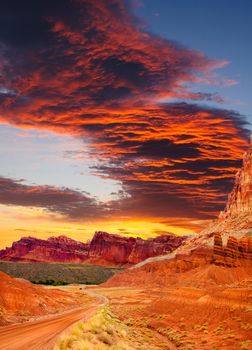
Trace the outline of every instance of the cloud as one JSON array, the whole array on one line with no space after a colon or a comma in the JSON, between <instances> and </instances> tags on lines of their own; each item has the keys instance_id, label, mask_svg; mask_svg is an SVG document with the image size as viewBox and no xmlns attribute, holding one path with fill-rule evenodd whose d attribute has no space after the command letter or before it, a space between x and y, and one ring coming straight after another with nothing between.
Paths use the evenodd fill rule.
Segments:
<instances>
[{"instance_id":1,"label":"cloud","mask_svg":"<svg viewBox=\"0 0 252 350\"><path fill-rule=\"evenodd\" d=\"M0 204L30 207L36 207L43 208L48 211L66 216L71 219L90 218L88 219L99 217L106 216L106 208L105 204L101 204L95 199L84 193L66 188L61 188L49 186L28 185L23 184L23 180L14 180L10 178L0 177Z\"/></svg>"},{"instance_id":2,"label":"cloud","mask_svg":"<svg viewBox=\"0 0 252 350\"><path fill-rule=\"evenodd\" d=\"M197 76L209 75L209 71L223 65L222 61L210 60L199 52L185 48L173 42L140 30L136 20L128 10L125 2L121 0L97 1L88 0L38 1L25 0L21 2L16 0L0 3L0 54L2 59L1 74L3 88L11 93L2 95L1 119L26 126L39 125L43 127L48 126L48 120L58 128L65 124L71 124L72 119L78 117L79 121L85 121L89 113L94 114L137 106L141 106L161 98L171 98L190 94L183 84L195 81ZM212 99L210 94L191 93L191 97L197 99Z\"/></svg>"},{"instance_id":3,"label":"cloud","mask_svg":"<svg viewBox=\"0 0 252 350\"><path fill-rule=\"evenodd\" d=\"M218 83L218 78L212 71L225 65L226 61L211 60L200 52L183 47L178 44L145 31L130 10L130 3L122 0L57 0L53 1L45 0L11 0L0 2L0 57L1 61L0 112L0 121L23 127L74 135L89 143L89 156L95 160L94 175L114 179L122 184L122 189L115 200L102 206L94 199L77 191L37 186L30 186L8 179L1 183L1 200L7 204L15 204L27 206L39 206L71 217L98 216L108 215L131 217L177 217L206 218L213 217L222 206L232 185L234 175L241 163L242 154L247 145L246 123L242 116L232 111L211 108L193 103L162 103L172 98L223 102L222 98L215 94L192 92L187 86L196 83Z\"/></svg>"},{"instance_id":4,"label":"cloud","mask_svg":"<svg viewBox=\"0 0 252 350\"><path fill-rule=\"evenodd\" d=\"M122 183L123 190L129 195L121 201L121 207L116 204L118 210L129 215L166 216L214 217L223 206L226 200L226 195L231 189L235 173L241 165L242 154L247 145L245 125L245 120L235 112L209 108L185 103L158 106L140 111L132 117L136 121L129 123L130 115L125 115L120 119L120 123L103 124L103 129L97 129L94 147L96 151L95 157L100 158L100 163L95 166L93 170L95 174L111 178Z\"/></svg>"}]
</instances>

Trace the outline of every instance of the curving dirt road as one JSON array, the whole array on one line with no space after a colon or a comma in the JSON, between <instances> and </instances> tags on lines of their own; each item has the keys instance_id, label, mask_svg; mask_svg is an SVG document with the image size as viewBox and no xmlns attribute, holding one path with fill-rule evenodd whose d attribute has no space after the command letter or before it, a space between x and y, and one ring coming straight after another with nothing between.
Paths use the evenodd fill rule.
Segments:
<instances>
[{"instance_id":1,"label":"curving dirt road","mask_svg":"<svg viewBox=\"0 0 252 350\"><path fill-rule=\"evenodd\" d=\"M92 317L99 307L104 306L107 302L107 298L92 292L88 292L93 296L96 296L96 299L90 307L85 309L81 308L74 309L61 314L50 316L36 321L2 327L0 327L0 349L5 350L51 350L62 332L79 320L83 320L85 321Z\"/></svg>"}]
</instances>

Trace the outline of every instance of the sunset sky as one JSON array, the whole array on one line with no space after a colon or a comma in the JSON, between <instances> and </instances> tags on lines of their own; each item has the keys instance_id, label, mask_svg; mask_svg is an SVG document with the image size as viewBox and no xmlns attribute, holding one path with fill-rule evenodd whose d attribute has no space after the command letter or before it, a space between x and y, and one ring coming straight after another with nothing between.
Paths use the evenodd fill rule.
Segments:
<instances>
[{"instance_id":1,"label":"sunset sky","mask_svg":"<svg viewBox=\"0 0 252 350\"><path fill-rule=\"evenodd\" d=\"M89 239L96 230L145 237L172 232L179 234L191 234L204 228L223 208L248 143L252 120L251 87L252 75L251 65L252 57L251 25L252 2L248 0L124 0L2 0L0 4L0 228L0 249L23 236L46 237L63 234L82 241Z\"/></svg>"}]
</instances>

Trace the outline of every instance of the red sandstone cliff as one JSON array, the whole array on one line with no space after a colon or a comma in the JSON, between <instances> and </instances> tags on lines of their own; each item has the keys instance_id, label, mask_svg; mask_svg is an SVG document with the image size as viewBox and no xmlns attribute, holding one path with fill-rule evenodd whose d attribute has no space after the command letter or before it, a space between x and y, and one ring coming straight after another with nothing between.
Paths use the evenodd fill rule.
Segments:
<instances>
[{"instance_id":1,"label":"red sandstone cliff","mask_svg":"<svg viewBox=\"0 0 252 350\"><path fill-rule=\"evenodd\" d=\"M165 254L172 251L182 244L186 237L179 237L171 235L166 235L146 240L139 238L125 237L109 234L105 232L96 232L93 238L90 242L85 244L63 236L49 238L48 240L44 240L31 237L25 237L12 244L12 247L0 251L0 260L15 261L29 261L73 263L81 263L103 265L116 266L131 265L139 262L149 257Z\"/></svg>"},{"instance_id":2,"label":"red sandstone cliff","mask_svg":"<svg viewBox=\"0 0 252 350\"><path fill-rule=\"evenodd\" d=\"M216 233L214 236L213 260L212 262L217 265L232 266L234 267L239 266L246 264L250 264L252 261L252 237L243 237L239 239L235 237L229 235L226 246L223 245L222 237L220 233Z\"/></svg>"},{"instance_id":3,"label":"red sandstone cliff","mask_svg":"<svg viewBox=\"0 0 252 350\"><path fill-rule=\"evenodd\" d=\"M245 154L243 160L243 166L239 171L236 176L235 184L233 190L229 195L225 210L219 214L219 219L228 219L232 217L235 217L243 215L248 215L251 220L252 216L251 210L252 206L252 144L250 144L249 150Z\"/></svg>"},{"instance_id":4,"label":"red sandstone cliff","mask_svg":"<svg viewBox=\"0 0 252 350\"><path fill-rule=\"evenodd\" d=\"M252 137L251 139L251 143L248 150L244 155L242 168L237 172L234 187L232 191L228 197L227 203L225 209L220 213L218 219L205 231L212 232L232 232L244 230L248 232L252 227Z\"/></svg>"},{"instance_id":5,"label":"red sandstone cliff","mask_svg":"<svg viewBox=\"0 0 252 350\"><path fill-rule=\"evenodd\" d=\"M24 261L59 262L66 262L81 263L87 258L88 254L88 245L63 236L57 237L52 237L47 240L38 239L33 237L26 237L22 238L18 241L13 243L11 247L0 251L0 260L15 261Z\"/></svg>"},{"instance_id":6,"label":"red sandstone cliff","mask_svg":"<svg viewBox=\"0 0 252 350\"><path fill-rule=\"evenodd\" d=\"M89 251L89 257L88 262L93 263L95 262L100 263L109 263L119 265L135 264L147 258L168 253L179 247L186 238L187 237L180 237L172 235L172 234L160 236L152 239L144 240L140 238L124 237L117 235L112 235L105 232L96 232L90 244Z\"/></svg>"},{"instance_id":7,"label":"red sandstone cliff","mask_svg":"<svg viewBox=\"0 0 252 350\"><path fill-rule=\"evenodd\" d=\"M184 253L176 254L165 257L154 257L121 272L116 274L102 285L106 287L129 286L135 286L139 287L148 286L159 286L167 287L173 285L178 285L200 287L204 286L229 285L233 283L246 283L251 280L252 268L252 237L244 237L240 239L230 236L224 246L220 232L214 235L214 247L199 246Z\"/></svg>"}]
</instances>

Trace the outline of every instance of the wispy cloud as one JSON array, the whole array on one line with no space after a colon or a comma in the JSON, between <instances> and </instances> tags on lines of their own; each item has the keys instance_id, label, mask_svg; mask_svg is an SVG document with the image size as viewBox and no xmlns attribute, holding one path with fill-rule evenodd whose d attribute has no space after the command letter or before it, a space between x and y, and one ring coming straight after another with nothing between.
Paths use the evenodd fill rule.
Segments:
<instances>
[{"instance_id":1,"label":"wispy cloud","mask_svg":"<svg viewBox=\"0 0 252 350\"><path fill-rule=\"evenodd\" d=\"M69 218L70 219L83 218L81 219L90 218L94 218L106 216L106 204L101 205L96 199L91 197L87 194L79 191L66 188L53 187L51 186L25 185L23 180L16 180L4 177L0 177L0 204L30 207L37 207L42 208L50 212L60 214Z\"/></svg>"}]
</instances>

